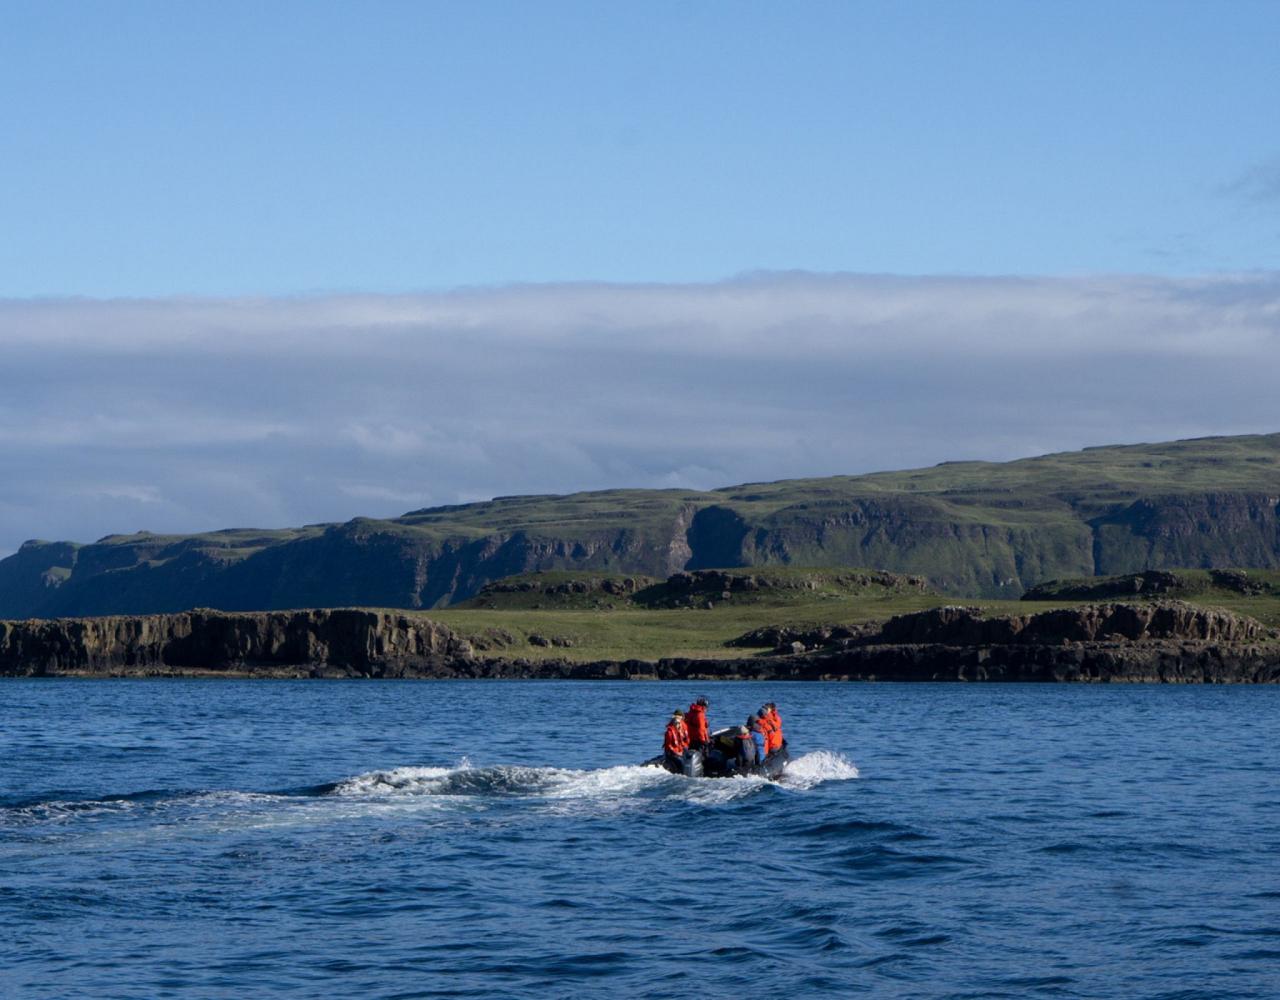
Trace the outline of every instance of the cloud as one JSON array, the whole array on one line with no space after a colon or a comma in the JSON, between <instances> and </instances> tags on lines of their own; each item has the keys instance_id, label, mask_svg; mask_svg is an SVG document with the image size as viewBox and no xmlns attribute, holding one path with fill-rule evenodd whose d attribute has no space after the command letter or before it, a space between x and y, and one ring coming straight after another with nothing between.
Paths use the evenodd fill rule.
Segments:
<instances>
[{"instance_id":1,"label":"cloud","mask_svg":"<svg viewBox=\"0 0 1280 1000\"><path fill-rule=\"evenodd\" d=\"M144 485L122 485L115 485L91 486L81 490L81 494L90 499L123 500L132 501L139 504L155 504L163 502L163 498L159 490L152 486Z\"/></svg>"},{"instance_id":2,"label":"cloud","mask_svg":"<svg viewBox=\"0 0 1280 1000\"><path fill-rule=\"evenodd\" d=\"M1223 193L1252 205L1259 205L1280 202L1280 155L1267 161L1256 164L1223 188Z\"/></svg>"},{"instance_id":3,"label":"cloud","mask_svg":"<svg viewBox=\"0 0 1280 1000\"><path fill-rule=\"evenodd\" d=\"M394 490L376 484L360 483L338 483L337 488L341 494L358 500L386 502L405 507L420 505L429 499L429 494Z\"/></svg>"},{"instance_id":4,"label":"cloud","mask_svg":"<svg viewBox=\"0 0 1280 1000\"><path fill-rule=\"evenodd\" d=\"M0 549L11 550L28 537L92 538L120 530L191 531L243 525L268 526L397 514L411 508L503 494L634 486L705 488L742 482L917 466L949 459L1002 459L1093 444L1278 429L1271 382L1280 335L1280 275L1263 273L1187 279L1118 276L1072 279L755 274L712 285L523 285L431 295L212 300L0 300L0 449Z\"/></svg>"}]
</instances>

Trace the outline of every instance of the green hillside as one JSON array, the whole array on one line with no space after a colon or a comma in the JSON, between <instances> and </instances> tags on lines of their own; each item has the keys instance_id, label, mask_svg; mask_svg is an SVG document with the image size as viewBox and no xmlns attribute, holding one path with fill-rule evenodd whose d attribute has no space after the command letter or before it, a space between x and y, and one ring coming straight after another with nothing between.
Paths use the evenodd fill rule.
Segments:
<instances>
[{"instance_id":1,"label":"green hillside","mask_svg":"<svg viewBox=\"0 0 1280 1000\"><path fill-rule=\"evenodd\" d=\"M781 566L775 567L679 572L665 579L600 573L561 571L521 574L486 584L476 597L455 606L462 608L516 610L568 609L613 610L620 608L674 609L691 608L708 610L719 604L784 606L833 600L868 599L899 594L916 595L932 593L923 578L852 568L842 569Z\"/></svg>"},{"instance_id":2,"label":"green hillside","mask_svg":"<svg viewBox=\"0 0 1280 1000\"><path fill-rule=\"evenodd\" d=\"M237 530L187 536L114 535L92 544L30 542L0 564L0 617L162 612L201 606L235 610L338 606L438 607L470 599L491 582L525 572L570 571L665 579L673 573L711 568L800 566L869 567L924 577L938 590L957 596L1016 599L1028 587L1052 579L1130 573L1152 568L1280 568L1280 434L1085 449L1006 463L948 463L927 469L744 485L706 492L616 490L560 496L526 496L417 511L389 520L358 518L345 523L274 531Z\"/></svg>"}]
</instances>

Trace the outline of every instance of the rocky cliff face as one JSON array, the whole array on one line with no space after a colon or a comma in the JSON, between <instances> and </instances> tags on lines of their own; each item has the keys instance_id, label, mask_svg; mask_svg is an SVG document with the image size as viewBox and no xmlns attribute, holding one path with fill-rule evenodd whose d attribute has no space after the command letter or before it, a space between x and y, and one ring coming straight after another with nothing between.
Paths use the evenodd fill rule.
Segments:
<instances>
[{"instance_id":1,"label":"rocky cliff face","mask_svg":"<svg viewBox=\"0 0 1280 1000\"><path fill-rule=\"evenodd\" d=\"M1205 608L1181 602L1151 604L1102 604L1052 610L1026 615L985 616L978 608L943 607L892 618L877 631L861 640L862 644L939 644L957 646L1054 645L1108 641L1143 642L1173 640L1224 644L1258 642L1273 638L1273 632L1254 619L1219 609Z\"/></svg>"},{"instance_id":2,"label":"rocky cliff face","mask_svg":"<svg viewBox=\"0 0 1280 1000\"><path fill-rule=\"evenodd\" d=\"M1102 604L1022 615L988 616L973 608L944 607L896 617L880 626L853 630L812 652L782 657L794 664L792 676L834 679L1231 683L1280 683L1280 635L1253 619L1222 610L1169 601L1161 604Z\"/></svg>"},{"instance_id":3,"label":"rocky cliff face","mask_svg":"<svg viewBox=\"0 0 1280 1000\"><path fill-rule=\"evenodd\" d=\"M975 518L972 512L943 499L903 496L859 500L807 503L785 507L761 519L743 541L739 564L754 565L782 563L872 566L893 572L920 575L945 592L986 596L1019 596L1027 580L1038 580L1046 575L1076 575L1093 573L1092 535L1087 524L1078 520L1047 518L1031 524L1010 523L994 518Z\"/></svg>"},{"instance_id":4,"label":"rocky cliff face","mask_svg":"<svg viewBox=\"0 0 1280 1000\"><path fill-rule=\"evenodd\" d=\"M484 503L411 512L400 518L270 532L233 531L186 537L134 536L108 538L92 545L33 542L0 563L0 616L174 612L199 605L234 610L353 605L424 609L471 598L487 583L513 574L550 570L592 570L663 578L682 570L778 565L871 567L924 577L945 593L1017 598L1027 587L1048 579L1178 568L1280 567L1280 434L1104 449L1005 463L963 463L907 472L750 485L711 492L621 490L561 497L508 497Z\"/></svg>"},{"instance_id":5,"label":"rocky cliff face","mask_svg":"<svg viewBox=\"0 0 1280 1000\"><path fill-rule=\"evenodd\" d=\"M1250 571L1222 569L1211 569L1206 571L1184 570L1176 572L1164 570L1148 570L1138 573L1068 580L1052 580L1028 589L1021 598L1025 601L1066 601L1160 597L1181 598L1197 595L1222 594L1248 596L1280 594L1280 582L1275 571Z\"/></svg>"},{"instance_id":6,"label":"rocky cliff face","mask_svg":"<svg viewBox=\"0 0 1280 1000\"><path fill-rule=\"evenodd\" d=\"M273 675L305 675L330 673L352 676L399 676L430 671L473 656L470 644L444 626L423 617L361 610L341 609L245 614L198 611L172 615L0 622L0 675L39 676L66 674L158 674L208 671Z\"/></svg>"},{"instance_id":7,"label":"rocky cliff face","mask_svg":"<svg viewBox=\"0 0 1280 1000\"><path fill-rule=\"evenodd\" d=\"M370 606L415 609L439 606L470 597L491 581L522 573L562 569L602 569L664 576L681 567L672 560L686 558L671 542L674 521L667 533L643 533L626 526L608 527L573 538L546 537L521 530L469 537L408 530L396 523L361 519L260 547L229 549L206 545L203 538L116 540L76 547L29 543L12 558L0 562L0 615L45 617L174 612L197 606L243 611L300 607Z\"/></svg>"},{"instance_id":8,"label":"rocky cliff face","mask_svg":"<svg viewBox=\"0 0 1280 1000\"><path fill-rule=\"evenodd\" d=\"M1274 567L1280 564L1280 497L1276 493L1208 492L1199 494L1145 497L1093 520L1094 573L1101 575L1124 573L1143 568Z\"/></svg>"},{"instance_id":9,"label":"rocky cliff face","mask_svg":"<svg viewBox=\"0 0 1280 1000\"><path fill-rule=\"evenodd\" d=\"M821 649L796 654L709 660L609 661L578 663L553 659L537 661L478 651L469 640L424 616L347 609L246 614L199 611L173 615L0 622L0 676L157 676L191 674L308 677L459 677L849 680L942 681L946 680L1220 683L1280 683L1280 639L1251 618L1179 604L1135 605L1111 604L1022 616L985 616L971 608L943 608L895 618L881 626L826 631Z\"/></svg>"}]
</instances>

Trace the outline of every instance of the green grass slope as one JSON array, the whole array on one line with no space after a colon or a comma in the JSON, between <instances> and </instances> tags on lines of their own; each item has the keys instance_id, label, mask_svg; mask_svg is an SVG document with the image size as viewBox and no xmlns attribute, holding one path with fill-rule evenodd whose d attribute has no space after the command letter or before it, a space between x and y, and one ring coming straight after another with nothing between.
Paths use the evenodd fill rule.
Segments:
<instances>
[{"instance_id":1,"label":"green grass slope","mask_svg":"<svg viewBox=\"0 0 1280 1000\"><path fill-rule=\"evenodd\" d=\"M630 581L644 584L627 594L613 594L604 599L598 585L608 576L567 573L527 574L499 581L465 604L431 612L431 617L470 637L481 653L536 659L553 657L579 661L640 659L651 660L674 656L722 658L744 655L744 650L725 643L761 626L782 622L799 627L872 621L945 603L945 598L910 579L872 571L785 567L778 569L678 574L668 581ZM1017 602L990 602L992 606L1019 608ZM715 590L687 583L715 583Z\"/></svg>"},{"instance_id":2,"label":"green grass slope","mask_svg":"<svg viewBox=\"0 0 1280 1000\"><path fill-rule=\"evenodd\" d=\"M115 535L91 544L31 542L0 564L0 617L157 612L204 606L235 610L361 605L400 608L439 607L471 598L493 581L521 573L565 571L664 578L677 571L713 568L798 566L869 567L926 577L933 586L956 596L1017 599L1027 587L1048 579L1129 573L1151 568L1280 567L1280 434L1095 448L1005 463L965 462L907 471L751 484L712 491L615 490L559 496L527 496L415 511L394 519L367 519L275 531L228 531L189 536Z\"/></svg>"}]
</instances>

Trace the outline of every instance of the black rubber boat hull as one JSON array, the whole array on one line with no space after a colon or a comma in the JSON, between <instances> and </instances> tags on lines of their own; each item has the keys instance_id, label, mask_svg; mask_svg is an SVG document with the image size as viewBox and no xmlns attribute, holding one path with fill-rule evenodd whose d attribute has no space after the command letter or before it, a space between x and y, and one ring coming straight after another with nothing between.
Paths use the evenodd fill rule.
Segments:
<instances>
[{"instance_id":1,"label":"black rubber boat hull","mask_svg":"<svg viewBox=\"0 0 1280 1000\"><path fill-rule=\"evenodd\" d=\"M737 759L704 754L697 750L689 750L682 756L679 768L668 762L664 754L644 762L644 766L653 766L690 777L720 778L750 775L766 777L771 780L778 780L790 759L788 746L784 740L783 746L766 757L763 762L740 768Z\"/></svg>"}]
</instances>

